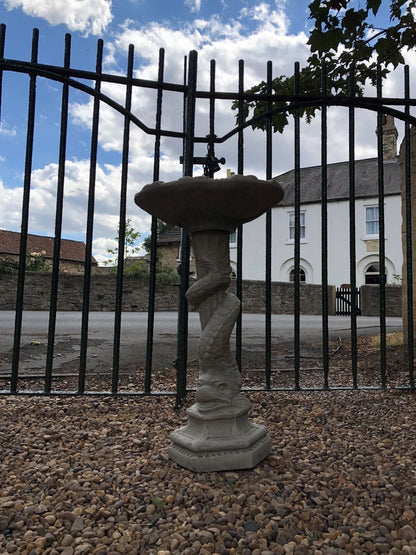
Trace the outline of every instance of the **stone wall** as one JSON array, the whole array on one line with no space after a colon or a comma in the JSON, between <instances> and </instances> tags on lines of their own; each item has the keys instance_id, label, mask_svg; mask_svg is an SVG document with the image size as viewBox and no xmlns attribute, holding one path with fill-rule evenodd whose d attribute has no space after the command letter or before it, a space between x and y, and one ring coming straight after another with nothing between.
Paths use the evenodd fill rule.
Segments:
<instances>
[{"instance_id":1,"label":"stone wall","mask_svg":"<svg viewBox=\"0 0 416 555\"><path fill-rule=\"evenodd\" d=\"M46 273L28 273L26 274L24 310L49 310L49 305L51 282L51 275ZM112 275L92 275L91 282L90 311L113 311L115 307L116 277ZM82 309L83 287L83 276L63 274L59 277L58 302L58 310L78 311ZM147 311L148 305L148 287L133 277L126 277L124 281L123 294L123 311ZM263 313L265 309L265 283L260 281L245 281L243 285L243 311L250 313ZM294 299L294 289L293 284L276 282L272 284L272 313L289 314L293 313ZM300 284L300 309L302 314L321 314L321 289L320 285ZM0 274L0 310L13 310L15 306L17 274ZM155 303L157 311L176 311L178 307L178 299L179 291L176 285L157 286ZM330 286L330 296L329 305L331 314L335 314L335 289ZM235 292L237 282L233 281L229 290Z\"/></svg>"},{"instance_id":2,"label":"stone wall","mask_svg":"<svg viewBox=\"0 0 416 555\"><path fill-rule=\"evenodd\" d=\"M360 294L361 312L363 316L379 316L379 285L365 285L360 288ZM402 287L398 285L387 285L385 289L386 293L386 317L401 317L402 313Z\"/></svg>"},{"instance_id":3,"label":"stone wall","mask_svg":"<svg viewBox=\"0 0 416 555\"><path fill-rule=\"evenodd\" d=\"M271 284L272 308L272 313L277 314L293 314L294 310L294 284L287 282L274 282ZM261 281L243 281L243 311L249 313L261 313L265 312L265 302L266 296L265 283ZM321 289L321 285L306 284L300 283L300 314L321 314L322 310ZM335 288L331 286L329 289L329 314L335 314ZM235 293L235 281L231 286L230 290Z\"/></svg>"},{"instance_id":4,"label":"stone wall","mask_svg":"<svg viewBox=\"0 0 416 555\"><path fill-rule=\"evenodd\" d=\"M24 310L49 310L51 282L51 275L47 273L33 273L27 272L26 276L24 306ZM91 282L90 311L115 311L116 276L112 274L102 275L92 275ZM78 311L82 309L83 289L83 276L78 274L71 275L63 274L59 277L58 310ZM123 311L148 311L148 287L133 277L125 277L123 289ZM260 281L244 281L243 286L243 311L249 313L265 313L265 283ZM272 282L272 314L293 314L294 300L294 287L292 283ZM300 314L321 314L321 285L300 284ZM14 310L17 284L17 274L0 274L0 310ZM157 286L155 303L156 311L177 311L178 305L179 285ZM362 316L379 316L379 287L375 285L366 285L361 287L361 306ZM391 317L401 317L401 286L386 286L386 316ZM328 304L330 314L335 314L335 288L330 285ZM232 281L230 292L236 292L236 282Z\"/></svg>"},{"instance_id":5,"label":"stone wall","mask_svg":"<svg viewBox=\"0 0 416 555\"><path fill-rule=\"evenodd\" d=\"M51 275L46 273L26 273L24 304L24 310L49 310L49 305L51 282ZM116 294L116 275L92 275L91 279L90 310L95 311L114 311ZM59 276L58 297L58 310L78 311L82 309L83 295L83 276L63 274ZM123 294L123 311L147 311L148 303L148 287L132 277L124 279ZM13 310L15 306L16 284L17 278L16 274L0 274L0 310ZM172 286L165 286L157 288L156 303L156 310L165 311L176 310L178 287Z\"/></svg>"}]
</instances>

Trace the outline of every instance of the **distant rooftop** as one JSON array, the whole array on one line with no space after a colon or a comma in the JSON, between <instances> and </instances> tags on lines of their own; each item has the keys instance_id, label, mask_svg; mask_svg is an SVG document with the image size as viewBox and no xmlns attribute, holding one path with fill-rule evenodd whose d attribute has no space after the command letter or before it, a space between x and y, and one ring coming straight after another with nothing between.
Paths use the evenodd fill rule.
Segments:
<instances>
[{"instance_id":1,"label":"distant rooftop","mask_svg":"<svg viewBox=\"0 0 416 555\"><path fill-rule=\"evenodd\" d=\"M181 241L181 228L177 227L174 228L161 234L158 236L157 243L160 244L177 243Z\"/></svg>"},{"instance_id":2,"label":"distant rooftop","mask_svg":"<svg viewBox=\"0 0 416 555\"><path fill-rule=\"evenodd\" d=\"M355 198L375 197L378 195L378 158L369 158L371 159L356 160L354 165L355 169ZM349 172L349 161L327 164L327 195L329 201L344 200L349 198L350 181ZM300 194L301 204L321 202L322 172L321 166L300 168ZM401 185L400 168L397 156L396 158L384 162L383 167L385 195L400 194ZM294 169L275 177L285 190L285 196L278 206L290 206L295 204L295 174Z\"/></svg>"},{"instance_id":3,"label":"distant rooftop","mask_svg":"<svg viewBox=\"0 0 416 555\"><path fill-rule=\"evenodd\" d=\"M84 242L66 239L61 239L60 260L83 262L85 261L85 256L86 246ZM54 244L54 238L45 236L28 234L27 239L27 253L42 253L47 258L53 258ZM20 233L11 231L0 230L0 254L19 255L20 249ZM96 260L92 256L92 262L96 264Z\"/></svg>"}]
</instances>

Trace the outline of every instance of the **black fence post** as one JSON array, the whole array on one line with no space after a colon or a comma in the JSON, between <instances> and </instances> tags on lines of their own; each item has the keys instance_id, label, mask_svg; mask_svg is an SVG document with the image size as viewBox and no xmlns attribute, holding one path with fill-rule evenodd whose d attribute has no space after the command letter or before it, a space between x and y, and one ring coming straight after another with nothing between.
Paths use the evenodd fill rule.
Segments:
<instances>
[{"instance_id":1,"label":"black fence post","mask_svg":"<svg viewBox=\"0 0 416 555\"><path fill-rule=\"evenodd\" d=\"M177 381L176 390L177 406L179 406L186 395L187 391L187 366L188 344L188 303L185 295L189 285L190 238L182 228L181 242L180 283L179 309L178 314L177 357L175 361L175 366L177 373ZM184 143L183 166L183 175L192 176L193 172L194 137L195 129L196 88L197 76L197 51L191 51L189 55L189 60L187 84L187 89L185 101L184 122L184 130L185 134Z\"/></svg>"}]
</instances>

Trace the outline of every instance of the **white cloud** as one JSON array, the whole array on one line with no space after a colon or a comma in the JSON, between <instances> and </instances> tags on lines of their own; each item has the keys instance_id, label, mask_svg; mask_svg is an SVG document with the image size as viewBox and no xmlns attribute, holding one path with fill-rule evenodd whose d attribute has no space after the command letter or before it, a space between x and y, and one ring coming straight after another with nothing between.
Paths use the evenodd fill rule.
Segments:
<instances>
[{"instance_id":1,"label":"white cloud","mask_svg":"<svg viewBox=\"0 0 416 555\"><path fill-rule=\"evenodd\" d=\"M192 13L193 12L199 12L201 7L201 0L185 0L184 2L185 6L189 7Z\"/></svg>"},{"instance_id":2,"label":"white cloud","mask_svg":"<svg viewBox=\"0 0 416 555\"><path fill-rule=\"evenodd\" d=\"M157 76L158 48L165 47L165 81L181 84L184 59L192 49L198 51L198 88L208 90L210 77L210 60L216 60L216 89L223 91L238 91L238 74L239 60L244 59L244 85L246 89L266 78L266 62L270 59L274 61L274 74L290 75L293 71L293 60L305 61L308 55L307 38L303 32L295 35L287 35L288 22L282 11L273 11L262 2L256 9L244 10L233 21L223 22L217 15L209 19L197 19L173 30L156 22L140 28L132 21L125 22L112 44L112 62L125 56L129 44L134 44L135 50L141 57L141 64L136 73L137 77L154 80ZM265 135L261 132L254 133L249 127L245 133L245 163L248 171L259 175L264 174L265 146ZM164 129L182 131L182 98L180 94L165 93L164 99L162 125ZM216 105L216 133L220 136L235 128L235 113L231 109L231 101L218 101ZM152 126L155 112L155 93L142 91L137 97L135 113L148 115L147 123ZM209 131L209 102L201 100L197 104L196 133L204 137ZM235 170L237 165L236 142L235 138L217 146L217 156L227 158L226 166ZM182 146L179 141L166 140L163 150L166 163L180 171L178 160ZM101 128L102 137L115 138L115 127L110 118L103 123L109 126L108 132ZM292 148L287 138L289 131L278 151L288 151L284 158L286 164ZM150 150L149 138L141 137L142 154ZM206 155L206 145L195 145L196 156ZM246 29L247 22L252 21L254 16L257 27L250 32ZM78 119L85 107L78 106L76 110ZM275 164L277 172L283 165L279 159ZM281 144L283 139L276 135L275 142ZM137 141L133 141L132 148L137 150ZM88 118L84 118L84 125L90 125ZM109 140L102 145L111 145Z\"/></svg>"},{"instance_id":3,"label":"white cloud","mask_svg":"<svg viewBox=\"0 0 416 555\"><path fill-rule=\"evenodd\" d=\"M211 59L216 60L216 90L236 91L238 87L238 66L240 58L244 60L244 87L248 88L266 78L266 60L273 60L273 75L293 75L294 59L304 65L308 55L307 38L304 33L288 34L289 23L282 9L283 3L277 2L279 9L273 10L264 1L236 13L236 20L224 22L216 15L208 19L198 19L174 29L158 23L152 23L142 27L131 21L126 21L111 44L111 64L118 62L122 68L129 43L133 44L141 62L136 71L136 77L155 80L157 76L158 47L165 47L165 81L181 84L184 58L191 50L198 50L198 88L207 90L209 86L209 69ZM246 172L264 176L265 169L265 134L248 128L244 134L244 157ZM348 139L345 110L332 108L329 125L331 134L329 153L330 161L346 160ZM293 126L292 122L283 135L277 134L273 137L274 164L273 175L293 168ZM311 125L302 124L301 145L302 143L302 165L320 164L320 120L318 115ZM374 113L361 114L357 126L357 157L375 156ZM164 129L180 131L182 127L182 98L180 94L164 93L162 125ZM100 141L104 149L121 151L120 125L117 114L109 110L100 127ZM134 113L148 125L154 127L156 92L142 90L134 95ZM164 139L161 180L182 170L177 161L182 147L178 140ZM219 137L235 128L235 113L230 109L231 101L217 101L216 106L216 133ZM151 173L153 137L137 133L137 140L131 141L131 159L143 160ZM217 156L226 158L227 163L218 177L224 176L226 166L234 170L237 166L237 153L236 136L226 142L216 146ZM199 136L206 136L209 131L208 120L209 106L207 101L199 100L197 104L196 129ZM73 108L73 117L86 128L90 125L90 106L80 104ZM397 78L392 76L386 84L386 91L395 91ZM124 94L122 88L113 89L112 96L122 103ZM195 155L202 156L206 153L206 146L196 144ZM256 29L247 31L247 23L256 21Z\"/></svg>"},{"instance_id":4,"label":"white cloud","mask_svg":"<svg viewBox=\"0 0 416 555\"><path fill-rule=\"evenodd\" d=\"M0 126L0 134L5 136L12 137L16 136L17 133L16 128L10 128L6 122L5 121L1 121Z\"/></svg>"},{"instance_id":5,"label":"white cloud","mask_svg":"<svg viewBox=\"0 0 416 555\"><path fill-rule=\"evenodd\" d=\"M269 4L265 2L262 2L251 7L246 7L241 10L240 15L241 18L248 18L259 23L263 27L269 28L273 27L279 34L286 34L289 26L289 21L285 13L281 7L276 10L271 9Z\"/></svg>"},{"instance_id":6,"label":"white cloud","mask_svg":"<svg viewBox=\"0 0 416 555\"><path fill-rule=\"evenodd\" d=\"M88 189L90 165L89 160L71 161L67 160L66 165L64 206L63 213L63 237L84 240L87 220ZM105 167L97 166L97 173L95 191L94 238L111 238L109 243L116 236L119 222L120 167L107 165ZM58 165L53 163L41 168L32 171L30 200L29 223L29 232L47 235L54 235L54 213L56 201L56 192ZM21 221L21 210L23 191L22 187L8 188L0 180L0 195L4 200L0 205L0 220L5 228L12 230L19 230ZM133 200L135 192L141 188L134 179L128 192L127 211L132 223L133 228L143 234L147 233L150 227L150 216L138 209ZM137 176L143 186L146 180L141 173L141 167L146 165L139 162L139 168L133 170L132 174ZM96 243L98 248L103 249L103 242Z\"/></svg>"},{"instance_id":7,"label":"white cloud","mask_svg":"<svg viewBox=\"0 0 416 555\"><path fill-rule=\"evenodd\" d=\"M104 237L99 237L93 241L93 250L94 256L97 261L100 265L104 265L107 261L107 263L111 261L113 257L108 251L110 249L114 250L117 246L116 240Z\"/></svg>"},{"instance_id":8,"label":"white cloud","mask_svg":"<svg viewBox=\"0 0 416 555\"><path fill-rule=\"evenodd\" d=\"M3 200L0 204L0 216L1 228L9 230L16 230L20 229L21 219L21 209L23 197L23 188L6 188L2 180L0 180L0 195Z\"/></svg>"},{"instance_id":9,"label":"white cloud","mask_svg":"<svg viewBox=\"0 0 416 555\"><path fill-rule=\"evenodd\" d=\"M9 0L5 0L6 8L10 10L20 8L28 15L38 17L44 19L52 25L64 24L72 31L79 31L87 35L91 34L96 35L102 34L112 20L113 16L111 10L111 0Z\"/></svg>"}]
</instances>

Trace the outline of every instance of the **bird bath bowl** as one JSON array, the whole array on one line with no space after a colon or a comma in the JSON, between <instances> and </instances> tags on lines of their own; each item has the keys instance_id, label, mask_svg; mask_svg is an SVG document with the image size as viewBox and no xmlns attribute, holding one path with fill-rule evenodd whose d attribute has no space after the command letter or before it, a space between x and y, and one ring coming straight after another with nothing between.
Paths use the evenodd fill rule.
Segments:
<instances>
[{"instance_id":1,"label":"bird bath bowl","mask_svg":"<svg viewBox=\"0 0 416 555\"><path fill-rule=\"evenodd\" d=\"M145 186L135 197L136 205L167 223L182 227L190 234L195 258L197 281L186 292L187 300L200 311L201 333L198 349L200 368L195 404L187 410L188 424L171 434L172 444L169 449L170 458L182 466L197 472L245 469L252 468L270 454L271 444L266 428L249 421L248 413L252 403L241 394L241 376L230 346L230 336L240 311L240 300L228 290L231 279L229 248L229 234L239 225L255 219L283 199L283 188L274 180L262 181L253 176L236 175L225 179L212 179L205 177L185 177L173 182L156 182Z\"/></svg>"}]
</instances>

